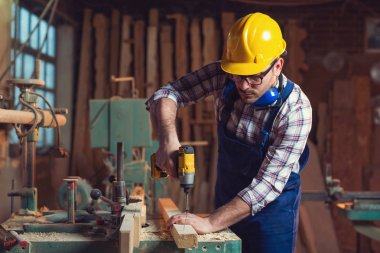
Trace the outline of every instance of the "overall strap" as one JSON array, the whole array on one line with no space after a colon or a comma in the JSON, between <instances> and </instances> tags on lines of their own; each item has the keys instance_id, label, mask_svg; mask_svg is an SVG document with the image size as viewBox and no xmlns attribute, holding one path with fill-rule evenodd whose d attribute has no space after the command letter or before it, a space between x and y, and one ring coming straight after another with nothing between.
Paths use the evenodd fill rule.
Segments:
<instances>
[{"instance_id":1,"label":"overall strap","mask_svg":"<svg viewBox=\"0 0 380 253\"><path fill-rule=\"evenodd\" d=\"M226 123L228 120L230 116L231 111L232 113L234 103L239 97L234 81L233 81L230 79L227 80L226 86L223 93L223 100L225 101L225 105L221 113L221 121L222 123Z\"/></svg>"},{"instance_id":2,"label":"overall strap","mask_svg":"<svg viewBox=\"0 0 380 253\"><path fill-rule=\"evenodd\" d=\"M280 108L284 101L288 98L294 87L294 83L292 82L288 79L285 87L281 94L281 100L276 107L272 108L272 109L266 123L265 124L263 129L261 129L260 134L260 139L259 141L261 148L265 148L269 139L269 137L274 121L275 118Z\"/></svg>"}]
</instances>

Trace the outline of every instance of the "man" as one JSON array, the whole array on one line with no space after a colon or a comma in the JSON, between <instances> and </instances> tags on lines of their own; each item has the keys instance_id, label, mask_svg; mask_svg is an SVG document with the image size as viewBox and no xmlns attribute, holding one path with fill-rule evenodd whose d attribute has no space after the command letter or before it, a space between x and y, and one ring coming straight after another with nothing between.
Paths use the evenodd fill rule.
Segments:
<instances>
[{"instance_id":1,"label":"man","mask_svg":"<svg viewBox=\"0 0 380 253\"><path fill-rule=\"evenodd\" d=\"M283 57L286 53L286 45L277 22L263 13L254 13L237 20L230 30L221 62L212 63L161 88L147 101L147 107L150 111L153 125L157 132L160 145L156 153L157 165L166 170L170 176L176 177L175 154L180 145L175 127L175 122L177 107L185 106L211 95L215 97L215 104L218 126L219 155L218 160L218 175L216 185L216 210L209 217L201 218L191 214L182 214L172 217L168 222L168 226L175 224L191 224L198 233L209 233L229 227L242 239L243 252L290 252L294 251L298 222L298 206L300 195L300 171L303 167L308 156L305 147L311 127L312 112L309 100L298 85L294 84L281 73L284 63Z\"/></svg>"}]
</instances>

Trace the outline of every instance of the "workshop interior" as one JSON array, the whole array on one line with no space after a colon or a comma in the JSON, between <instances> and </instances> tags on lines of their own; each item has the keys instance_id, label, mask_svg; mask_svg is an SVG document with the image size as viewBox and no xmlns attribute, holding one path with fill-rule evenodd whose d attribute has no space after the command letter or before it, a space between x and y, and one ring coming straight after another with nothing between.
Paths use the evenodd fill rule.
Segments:
<instances>
[{"instance_id":1,"label":"workshop interior","mask_svg":"<svg viewBox=\"0 0 380 253\"><path fill-rule=\"evenodd\" d=\"M231 25L242 16L255 12L266 13L278 21L287 45L287 52L283 73L303 89L310 100L313 110L313 122L308 141L310 156L307 166L302 172L302 195L299 211L299 227L296 246L296 253L380 253L380 2L368 0L142 0L0 0L0 252L23 253L99 252L136 253L184 252L239 253L242 249L240 238L229 229L207 234L199 234L189 225L176 225L168 229L165 224L172 215L187 212L205 216L214 210L215 184L217 177L218 143L213 98L209 97L199 103L178 110L176 125L181 145L178 151L178 179L171 178L156 165L157 135L153 130L146 102L159 87L207 64L221 59Z\"/></svg>"}]
</instances>

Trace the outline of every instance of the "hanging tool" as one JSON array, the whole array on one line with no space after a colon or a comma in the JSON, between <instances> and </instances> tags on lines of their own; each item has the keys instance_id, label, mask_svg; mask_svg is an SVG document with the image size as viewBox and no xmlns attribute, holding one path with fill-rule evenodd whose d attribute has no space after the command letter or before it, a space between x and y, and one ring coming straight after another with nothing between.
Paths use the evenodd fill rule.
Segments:
<instances>
[{"instance_id":1,"label":"hanging tool","mask_svg":"<svg viewBox=\"0 0 380 253\"><path fill-rule=\"evenodd\" d=\"M189 211L189 195L190 189L194 187L195 169L194 162L195 158L194 153L194 148L188 145L184 145L179 148L178 155L177 175L178 175L180 181L180 185L184 190L186 197L186 213L190 212ZM154 153L151 157L151 177L157 179L169 176L168 174L156 165L156 156Z\"/></svg>"}]
</instances>

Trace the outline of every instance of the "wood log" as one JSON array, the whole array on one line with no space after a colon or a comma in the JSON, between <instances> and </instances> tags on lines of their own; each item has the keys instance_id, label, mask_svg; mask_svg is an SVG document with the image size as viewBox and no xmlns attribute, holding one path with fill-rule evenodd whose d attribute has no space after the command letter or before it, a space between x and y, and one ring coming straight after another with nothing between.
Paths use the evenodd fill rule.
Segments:
<instances>
[{"instance_id":1,"label":"wood log","mask_svg":"<svg viewBox=\"0 0 380 253\"><path fill-rule=\"evenodd\" d=\"M119 68L120 44L120 11L116 9L112 9L111 24L110 46L110 50L109 74L109 76L113 75L118 76L119 74ZM117 95L117 84L111 83L110 88L110 92L111 96Z\"/></svg>"},{"instance_id":2,"label":"wood log","mask_svg":"<svg viewBox=\"0 0 380 253\"><path fill-rule=\"evenodd\" d=\"M109 91L108 86L110 82L109 81L108 57L109 57L109 40L108 42L109 34L109 20L105 15L101 14L96 14L94 17L93 24L95 31L95 39L96 43L95 56L95 87L94 98L98 99L101 98L109 98Z\"/></svg>"},{"instance_id":3,"label":"wood log","mask_svg":"<svg viewBox=\"0 0 380 253\"><path fill-rule=\"evenodd\" d=\"M86 8L84 11L82 32L80 56L79 73L77 89L76 95L77 95L75 110L75 124L73 140L72 163L70 175L81 175L82 170L86 171L92 168L92 163L90 143L89 122L89 110L88 101L90 98L92 83L92 54L93 48L92 39L92 28L91 24L92 14L92 10Z\"/></svg>"},{"instance_id":4,"label":"wood log","mask_svg":"<svg viewBox=\"0 0 380 253\"><path fill-rule=\"evenodd\" d=\"M134 22L134 58L134 74L136 82L136 86L138 93L138 97L144 98L145 97L145 77L144 79L145 73L145 21L141 20L138 20Z\"/></svg>"},{"instance_id":5,"label":"wood log","mask_svg":"<svg viewBox=\"0 0 380 253\"><path fill-rule=\"evenodd\" d=\"M198 235L194 229L191 225L179 225L175 224L169 229L172 235L178 248L196 248L198 245ZM181 213L177 207L171 199L165 198L159 198L159 209L162 216L166 223L169 219L169 218L177 214Z\"/></svg>"},{"instance_id":6,"label":"wood log","mask_svg":"<svg viewBox=\"0 0 380 253\"><path fill-rule=\"evenodd\" d=\"M132 45L131 33L132 17L128 15L123 15L122 25L121 46L121 51L119 69L119 74L123 77L127 76L131 76L132 72L131 71L131 67L133 58L132 53L132 48L131 43ZM132 97L131 88L127 84L127 82L122 82L117 85L117 94L123 97Z\"/></svg>"}]
</instances>

